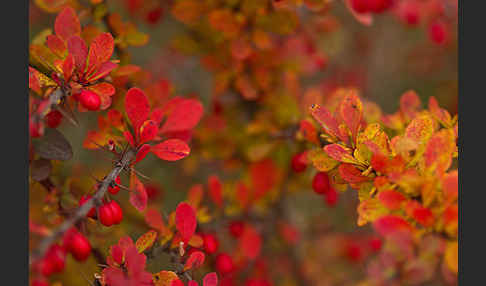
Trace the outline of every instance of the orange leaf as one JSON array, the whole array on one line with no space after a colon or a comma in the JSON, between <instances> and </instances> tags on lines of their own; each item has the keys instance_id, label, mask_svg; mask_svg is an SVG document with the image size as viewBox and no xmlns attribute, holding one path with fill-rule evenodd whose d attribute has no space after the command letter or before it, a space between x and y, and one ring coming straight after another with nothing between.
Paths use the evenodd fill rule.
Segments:
<instances>
[{"instance_id":1,"label":"orange leaf","mask_svg":"<svg viewBox=\"0 0 486 286\"><path fill-rule=\"evenodd\" d=\"M383 190L385 191L381 191L378 195L378 198L383 205L390 210L396 210L400 209L402 202L406 199L404 195L397 191L393 190Z\"/></svg>"},{"instance_id":2,"label":"orange leaf","mask_svg":"<svg viewBox=\"0 0 486 286\"><path fill-rule=\"evenodd\" d=\"M356 184L364 182L371 180L371 179L367 177L362 175L360 170L353 165L346 163L342 163L338 168L340 176L346 181L351 184Z\"/></svg>"},{"instance_id":3,"label":"orange leaf","mask_svg":"<svg viewBox=\"0 0 486 286\"><path fill-rule=\"evenodd\" d=\"M83 73L86 65L86 62L88 54L88 48L85 42L81 37L77 36L73 36L68 39L67 44L68 52L73 56L75 65L78 72Z\"/></svg>"},{"instance_id":4,"label":"orange leaf","mask_svg":"<svg viewBox=\"0 0 486 286\"><path fill-rule=\"evenodd\" d=\"M131 172L130 183L130 189L131 189L129 201L137 210L142 211L146 208L148 199L146 191L144 186L138 179L134 171Z\"/></svg>"},{"instance_id":5,"label":"orange leaf","mask_svg":"<svg viewBox=\"0 0 486 286\"><path fill-rule=\"evenodd\" d=\"M401 96L400 101L400 110L407 120L412 120L416 115L421 106L421 102L418 96L415 91L411 90L406 92Z\"/></svg>"},{"instance_id":6,"label":"orange leaf","mask_svg":"<svg viewBox=\"0 0 486 286\"><path fill-rule=\"evenodd\" d=\"M350 91L350 94L346 95L339 107L340 115L346 125L350 131L353 142L356 140L356 137L359 130L362 118L362 114L363 110L362 102L354 91Z\"/></svg>"},{"instance_id":7,"label":"orange leaf","mask_svg":"<svg viewBox=\"0 0 486 286\"><path fill-rule=\"evenodd\" d=\"M341 162L355 164L359 164L359 162L351 155L351 151L348 149L338 144L329 144L331 145L327 145L324 147L324 151L332 158L336 160Z\"/></svg>"},{"instance_id":8,"label":"orange leaf","mask_svg":"<svg viewBox=\"0 0 486 286\"><path fill-rule=\"evenodd\" d=\"M155 274L153 274L153 281L155 286L171 286L172 281L178 279L178 277L176 273L171 271L167 271L163 270Z\"/></svg>"},{"instance_id":9,"label":"orange leaf","mask_svg":"<svg viewBox=\"0 0 486 286\"><path fill-rule=\"evenodd\" d=\"M326 133L334 137L339 138L340 138L340 136L339 125L337 121L331 114L329 110L314 103L311 107L311 111L310 111L315 120L317 120L321 125L324 129Z\"/></svg>"},{"instance_id":10,"label":"orange leaf","mask_svg":"<svg viewBox=\"0 0 486 286\"><path fill-rule=\"evenodd\" d=\"M188 259L186 261L184 266L183 271L186 271L192 269L196 269L200 267L204 262L205 258L205 254L203 252L199 251L194 251L196 252L192 252Z\"/></svg>"},{"instance_id":11,"label":"orange leaf","mask_svg":"<svg viewBox=\"0 0 486 286\"><path fill-rule=\"evenodd\" d=\"M157 210L149 208L146 212L145 215L145 221L150 227L155 229L162 233L165 232L166 228L165 224L161 215Z\"/></svg>"}]
</instances>

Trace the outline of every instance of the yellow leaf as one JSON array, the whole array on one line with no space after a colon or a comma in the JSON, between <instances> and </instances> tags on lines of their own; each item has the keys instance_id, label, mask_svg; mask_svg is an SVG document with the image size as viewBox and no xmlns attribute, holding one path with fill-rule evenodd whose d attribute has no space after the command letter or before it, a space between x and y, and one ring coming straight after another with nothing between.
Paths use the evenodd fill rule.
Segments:
<instances>
[{"instance_id":1,"label":"yellow leaf","mask_svg":"<svg viewBox=\"0 0 486 286\"><path fill-rule=\"evenodd\" d=\"M458 243L459 242L456 241L452 242L448 242L446 250L444 256L445 261L450 270L454 273L457 274L458 270Z\"/></svg>"},{"instance_id":2,"label":"yellow leaf","mask_svg":"<svg viewBox=\"0 0 486 286\"><path fill-rule=\"evenodd\" d=\"M320 148L315 148L317 149L310 150L308 153L307 157L312 163L314 167L318 170L322 172L327 172L332 169L336 167L339 162L335 160L328 156L326 152L324 152L324 150Z\"/></svg>"}]
</instances>

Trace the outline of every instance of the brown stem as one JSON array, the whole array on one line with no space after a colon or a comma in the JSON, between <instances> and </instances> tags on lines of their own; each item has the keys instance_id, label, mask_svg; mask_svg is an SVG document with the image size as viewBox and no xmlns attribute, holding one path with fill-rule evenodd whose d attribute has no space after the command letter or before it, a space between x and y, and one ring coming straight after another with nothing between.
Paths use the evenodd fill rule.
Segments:
<instances>
[{"instance_id":1,"label":"brown stem","mask_svg":"<svg viewBox=\"0 0 486 286\"><path fill-rule=\"evenodd\" d=\"M94 207L100 203L110 185L121 172L124 169L129 166L134 159L136 154L136 150L129 149L115 165L114 167L99 185L98 190L93 197L77 209L71 217L63 222L58 228L57 230L53 231L51 235L42 240L38 249L35 253L32 254L29 260L29 266L33 262L43 257L53 242L60 237L75 224L85 218L89 211Z\"/></svg>"}]
</instances>

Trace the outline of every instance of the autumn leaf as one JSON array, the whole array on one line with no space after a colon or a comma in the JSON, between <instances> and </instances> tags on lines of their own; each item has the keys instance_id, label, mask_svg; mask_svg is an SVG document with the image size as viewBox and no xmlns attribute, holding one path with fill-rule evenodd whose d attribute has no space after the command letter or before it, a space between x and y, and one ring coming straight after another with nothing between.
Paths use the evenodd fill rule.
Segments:
<instances>
[{"instance_id":1,"label":"autumn leaf","mask_svg":"<svg viewBox=\"0 0 486 286\"><path fill-rule=\"evenodd\" d=\"M205 254L203 252L199 251L194 251L196 252L192 252L188 259L186 261L184 266L183 271L186 271L192 269L196 269L200 267L204 262L205 258Z\"/></svg>"},{"instance_id":2,"label":"autumn leaf","mask_svg":"<svg viewBox=\"0 0 486 286\"><path fill-rule=\"evenodd\" d=\"M351 132L351 137L354 143L356 139L357 134L359 130L362 119L363 108L362 103L355 91L351 91L345 97L339 106L340 115L343 121Z\"/></svg>"},{"instance_id":3,"label":"autumn leaf","mask_svg":"<svg viewBox=\"0 0 486 286\"><path fill-rule=\"evenodd\" d=\"M188 203L182 202L177 206L176 211L176 215L175 219L176 227L181 236L184 243L187 243L194 233L197 225L195 211Z\"/></svg>"},{"instance_id":4,"label":"autumn leaf","mask_svg":"<svg viewBox=\"0 0 486 286\"><path fill-rule=\"evenodd\" d=\"M240 238L239 244L239 248L244 256L250 259L255 259L259 255L261 250L262 240L260 235L255 228L250 225L245 225L243 232Z\"/></svg>"},{"instance_id":5,"label":"autumn leaf","mask_svg":"<svg viewBox=\"0 0 486 286\"><path fill-rule=\"evenodd\" d=\"M170 111L166 120L160 130L163 133L175 132L180 131L189 130L195 127L201 118L203 113L203 109L202 105L198 100L192 99L179 99L176 105ZM178 99L176 98L171 100Z\"/></svg>"},{"instance_id":6,"label":"autumn leaf","mask_svg":"<svg viewBox=\"0 0 486 286\"><path fill-rule=\"evenodd\" d=\"M65 41L67 41L71 36L76 35L80 36L81 28L80 22L73 8L67 7L60 12L56 18L54 28L56 35Z\"/></svg>"},{"instance_id":7,"label":"autumn leaf","mask_svg":"<svg viewBox=\"0 0 486 286\"><path fill-rule=\"evenodd\" d=\"M147 232L139 237L136 242L135 245L139 253L141 253L143 252L152 246L155 241L157 237L157 232L153 231L155 230L151 230Z\"/></svg>"},{"instance_id":8,"label":"autumn leaf","mask_svg":"<svg viewBox=\"0 0 486 286\"><path fill-rule=\"evenodd\" d=\"M217 286L218 284L218 278L216 273L215 272L211 272L211 273L206 274L203 279L203 286Z\"/></svg>"},{"instance_id":9,"label":"autumn leaf","mask_svg":"<svg viewBox=\"0 0 486 286\"><path fill-rule=\"evenodd\" d=\"M324 147L324 150L329 156L335 160L345 163L355 164L359 165L361 163L355 159L351 154L350 150L338 144L331 144Z\"/></svg>"},{"instance_id":10,"label":"autumn leaf","mask_svg":"<svg viewBox=\"0 0 486 286\"><path fill-rule=\"evenodd\" d=\"M222 207L223 202L222 193L222 185L220 179L215 175L213 175L208 178L208 180L209 194L212 200L218 207Z\"/></svg>"},{"instance_id":11,"label":"autumn leaf","mask_svg":"<svg viewBox=\"0 0 486 286\"><path fill-rule=\"evenodd\" d=\"M131 172L130 181L130 189L131 189L129 201L137 210L142 211L146 208L148 199L146 191L144 186L139 180L136 175L134 171Z\"/></svg>"},{"instance_id":12,"label":"autumn leaf","mask_svg":"<svg viewBox=\"0 0 486 286\"><path fill-rule=\"evenodd\" d=\"M127 115L135 130L137 131L143 123L149 116L150 108L148 100L144 93L141 89L137 88L130 88L127 92L125 99L125 108Z\"/></svg>"},{"instance_id":13,"label":"autumn leaf","mask_svg":"<svg viewBox=\"0 0 486 286\"><path fill-rule=\"evenodd\" d=\"M152 147L151 152L153 153L161 159L168 161L176 161L181 159L185 157L190 154L190 149L188 145L183 141L179 139L169 139L162 142Z\"/></svg>"},{"instance_id":14,"label":"autumn leaf","mask_svg":"<svg viewBox=\"0 0 486 286\"><path fill-rule=\"evenodd\" d=\"M178 279L178 277L176 273L171 271L166 271L164 270L157 273L153 274L153 281L155 286L171 286L172 281Z\"/></svg>"}]
</instances>

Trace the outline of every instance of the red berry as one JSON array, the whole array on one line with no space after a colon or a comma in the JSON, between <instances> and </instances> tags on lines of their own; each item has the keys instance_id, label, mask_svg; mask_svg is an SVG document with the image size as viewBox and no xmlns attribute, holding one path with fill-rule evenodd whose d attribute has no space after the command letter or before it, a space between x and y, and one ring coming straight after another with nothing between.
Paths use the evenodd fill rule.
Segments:
<instances>
[{"instance_id":1,"label":"red berry","mask_svg":"<svg viewBox=\"0 0 486 286\"><path fill-rule=\"evenodd\" d=\"M85 261L89 256L91 252L91 246L87 238L75 229L70 230L65 236L64 243L66 248L73 256L76 260L81 261Z\"/></svg>"},{"instance_id":2,"label":"red berry","mask_svg":"<svg viewBox=\"0 0 486 286\"><path fill-rule=\"evenodd\" d=\"M224 253L220 253L216 258L216 268L220 273L224 275L225 274L231 273L234 269L233 261L231 257L228 254Z\"/></svg>"},{"instance_id":3,"label":"red berry","mask_svg":"<svg viewBox=\"0 0 486 286\"><path fill-rule=\"evenodd\" d=\"M55 244L50 247L45 256L42 262L41 267L41 271L44 276L48 276L54 273L58 273L62 272L65 266L65 251L59 244Z\"/></svg>"},{"instance_id":4,"label":"red berry","mask_svg":"<svg viewBox=\"0 0 486 286\"><path fill-rule=\"evenodd\" d=\"M114 181L114 183L118 184L116 185L114 185L112 186L114 187L109 186L108 188L108 192L109 192L114 195L118 193L120 189L120 187L118 186L117 185L120 185L121 185L121 181L120 176L117 176Z\"/></svg>"},{"instance_id":5,"label":"red berry","mask_svg":"<svg viewBox=\"0 0 486 286\"><path fill-rule=\"evenodd\" d=\"M410 26L415 26L419 24L420 20L420 11L419 4L415 1L406 1L401 5L400 10L400 16L405 23Z\"/></svg>"},{"instance_id":6,"label":"red berry","mask_svg":"<svg viewBox=\"0 0 486 286\"><path fill-rule=\"evenodd\" d=\"M51 128L55 128L59 126L61 122L63 117L61 112L57 110L51 110L46 116L47 125Z\"/></svg>"},{"instance_id":7,"label":"red berry","mask_svg":"<svg viewBox=\"0 0 486 286\"><path fill-rule=\"evenodd\" d=\"M37 138L42 136L44 132L44 126L42 123L42 122L34 120L32 117L29 122L29 133L32 138Z\"/></svg>"},{"instance_id":8,"label":"red berry","mask_svg":"<svg viewBox=\"0 0 486 286\"><path fill-rule=\"evenodd\" d=\"M306 167L307 167L306 160L306 154L304 151L303 153L299 153L294 155L292 158L291 162L291 166L294 172L299 173L305 171Z\"/></svg>"},{"instance_id":9,"label":"red berry","mask_svg":"<svg viewBox=\"0 0 486 286\"><path fill-rule=\"evenodd\" d=\"M441 45L445 43L447 39L448 35L447 27L446 26L444 22L440 21L436 21L429 26L429 31L428 29L430 39L435 43L439 45Z\"/></svg>"},{"instance_id":10,"label":"red berry","mask_svg":"<svg viewBox=\"0 0 486 286\"><path fill-rule=\"evenodd\" d=\"M229 230L231 235L236 238L240 237L243 233L244 229L244 222L240 221L232 221L229 226Z\"/></svg>"},{"instance_id":11,"label":"red berry","mask_svg":"<svg viewBox=\"0 0 486 286\"><path fill-rule=\"evenodd\" d=\"M361 260L362 256L362 252L361 248L357 245L356 244L352 244L347 247L346 254L349 260L353 262L358 262Z\"/></svg>"},{"instance_id":12,"label":"red berry","mask_svg":"<svg viewBox=\"0 0 486 286\"><path fill-rule=\"evenodd\" d=\"M380 250L382 246L382 242L381 239L375 237L375 238L370 239L369 244L371 249L376 252Z\"/></svg>"},{"instance_id":13,"label":"red berry","mask_svg":"<svg viewBox=\"0 0 486 286\"><path fill-rule=\"evenodd\" d=\"M369 2L369 0L351 0L351 7L358 13L366 13L370 11Z\"/></svg>"},{"instance_id":14,"label":"red berry","mask_svg":"<svg viewBox=\"0 0 486 286\"><path fill-rule=\"evenodd\" d=\"M90 199L91 199L92 196L88 195L84 195L80 198L79 202L79 206L83 205L86 202ZM94 218L96 218L96 211L94 207L88 212L87 217Z\"/></svg>"},{"instance_id":15,"label":"red berry","mask_svg":"<svg viewBox=\"0 0 486 286\"><path fill-rule=\"evenodd\" d=\"M337 191L333 188L330 188L325 194L325 198L326 204L330 207L334 207L336 204L338 199L338 195Z\"/></svg>"},{"instance_id":16,"label":"red berry","mask_svg":"<svg viewBox=\"0 0 486 286\"><path fill-rule=\"evenodd\" d=\"M155 24L160 20L163 11L161 7L159 7L157 8L152 10L147 14L146 19L149 24Z\"/></svg>"},{"instance_id":17,"label":"red berry","mask_svg":"<svg viewBox=\"0 0 486 286\"><path fill-rule=\"evenodd\" d=\"M107 204L103 204L105 205L100 206L98 211L99 213L99 219L101 223L102 224L106 226L110 226L114 224L115 219L113 213L113 211L111 205Z\"/></svg>"},{"instance_id":18,"label":"red berry","mask_svg":"<svg viewBox=\"0 0 486 286\"><path fill-rule=\"evenodd\" d=\"M204 236L204 250L209 254L211 254L216 253L219 247L219 243L218 239L213 235L211 234L207 234L205 235Z\"/></svg>"},{"instance_id":19,"label":"red berry","mask_svg":"<svg viewBox=\"0 0 486 286\"><path fill-rule=\"evenodd\" d=\"M33 280L31 284L31 286L49 286L48 282L44 280L36 279L37 280Z\"/></svg>"},{"instance_id":20,"label":"red berry","mask_svg":"<svg viewBox=\"0 0 486 286\"><path fill-rule=\"evenodd\" d=\"M99 96L95 93L91 91L87 90L83 90L78 96L79 100L83 107L89 110L93 111L98 110L101 104L101 100Z\"/></svg>"},{"instance_id":21,"label":"red berry","mask_svg":"<svg viewBox=\"0 0 486 286\"><path fill-rule=\"evenodd\" d=\"M111 208L111 209L113 217L113 224L118 224L122 221L123 217L123 212L121 208L117 202L113 200L107 205Z\"/></svg>"},{"instance_id":22,"label":"red berry","mask_svg":"<svg viewBox=\"0 0 486 286\"><path fill-rule=\"evenodd\" d=\"M328 192L330 188L329 178L326 172L318 172L314 177L312 183L312 187L315 193L320 194L324 194Z\"/></svg>"},{"instance_id":23,"label":"red berry","mask_svg":"<svg viewBox=\"0 0 486 286\"><path fill-rule=\"evenodd\" d=\"M377 13L381 13L387 10L392 7L393 1L394 0L368 0L369 4L369 8L372 12Z\"/></svg>"}]
</instances>

